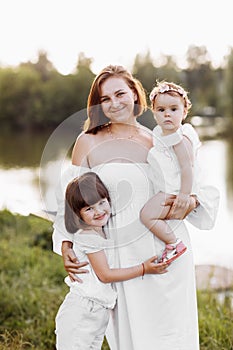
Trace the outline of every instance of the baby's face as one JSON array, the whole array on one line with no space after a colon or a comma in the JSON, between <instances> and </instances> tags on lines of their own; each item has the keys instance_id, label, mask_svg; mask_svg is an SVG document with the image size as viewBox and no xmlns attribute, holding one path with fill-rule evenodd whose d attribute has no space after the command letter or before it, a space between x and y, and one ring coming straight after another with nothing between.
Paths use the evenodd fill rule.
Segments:
<instances>
[{"instance_id":1,"label":"baby's face","mask_svg":"<svg viewBox=\"0 0 233 350\"><path fill-rule=\"evenodd\" d=\"M183 97L178 94L172 96L168 93L163 93L157 95L154 102L154 107L153 111L156 122L161 127L164 134L169 134L175 132L181 125L182 121L186 116L186 111L184 105L184 101Z\"/></svg>"}]
</instances>

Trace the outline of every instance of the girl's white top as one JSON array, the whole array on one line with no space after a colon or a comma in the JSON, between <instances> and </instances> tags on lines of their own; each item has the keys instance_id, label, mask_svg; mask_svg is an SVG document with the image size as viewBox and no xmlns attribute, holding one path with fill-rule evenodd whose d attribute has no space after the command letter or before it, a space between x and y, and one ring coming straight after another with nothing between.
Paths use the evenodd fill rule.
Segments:
<instances>
[{"instance_id":1,"label":"girl's white top","mask_svg":"<svg viewBox=\"0 0 233 350\"><path fill-rule=\"evenodd\" d=\"M68 275L65 279L65 283L70 287L70 291L83 297L93 301L105 307L110 309L114 308L116 302L117 294L113 287L110 283L102 283L97 276L92 268L91 263L84 268L89 270L89 273L82 274L81 277L83 283L76 282L72 282ZM114 241L111 239L105 239L97 234L87 233L81 233L84 231L80 230L74 234L73 241L73 248L77 257L80 262L85 261L89 261L87 254L94 253L99 251L104 250L108 261L109 267L114 267Z\"/></svg>"},{"instance_id":2,"label":"girl's white top","mask_svg":"<svg viewBox=\"0 0 233 350\"><path fill-rule=\"evenodd\" d=\"M193 149L194 162L193 173L194 171L193 181L192 194L197 194L199 191L201 179L201 173L197 163L197 151L201 144L197 133L191 125L186 123L180 127L177 131L169 135L163 136L161 126L156 126L153 131L153 146L149 151L147 160L151 167L150 172L150 177L156 189L171 194L178 194L181 185L180 166L173 148L173 146L179 143L185 135L191 142Z\"/></svg>"}]
</instances>

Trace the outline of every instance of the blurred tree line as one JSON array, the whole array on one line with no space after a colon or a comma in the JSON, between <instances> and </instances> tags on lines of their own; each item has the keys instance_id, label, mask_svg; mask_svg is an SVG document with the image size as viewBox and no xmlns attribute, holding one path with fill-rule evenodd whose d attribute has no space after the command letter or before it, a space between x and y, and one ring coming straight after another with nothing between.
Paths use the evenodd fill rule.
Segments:
<instances>
[{"instance_id":1,"label":"blurred tree line","mask_svg":"<svg viewBox=\"0 0 233 350\"><path fill-rule=\"evenodd\" d=\"M39 51L37 62L25 62L16 67L0 68L0 116L1 126L9 129L26 128L33 129L53 127L58 125L68 117L86 107L88 93L92 82L95 76L91 69L92 59L86 57L84 53L80 53L75 71L67 76L59 73L48 59L45 51ZM133 65L132 72L142 83L148 95L157 80L169 80L180 84L188 90L193 106L189 115L204 115L210 113L214 116L224 116L233 127L233 47L225 58L222 66L214 68L209 58L208 52L205 46L190 46L186 54L187 68L180 69L174 56L163 55L157 60L152 57L149 51L145 54L138 54L135 58Z\"/></svg>"}]
</instances>

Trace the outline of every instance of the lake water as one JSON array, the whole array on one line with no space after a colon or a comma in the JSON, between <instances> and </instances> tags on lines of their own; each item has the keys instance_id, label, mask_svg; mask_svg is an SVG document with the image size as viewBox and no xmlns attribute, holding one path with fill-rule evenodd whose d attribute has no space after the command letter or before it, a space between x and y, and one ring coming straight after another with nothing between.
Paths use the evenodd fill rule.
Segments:
<instances>
[{"instance_id":1,"label":"lake water","mask_svg":"<svg viewBox=\"0 0 233 350\"><path fill-rule=\"evenodd\" d=\"M60 175L61 170L69 161L69 155L67 155L67 149L72 146L75 136L68 133L63 139L63 144L58 148L51 137L51 133L43 134L33 134L17 133L17 135L5 134L1 136L0 151L0 209L6 208L15 213L26 215L30 213L37 213L41 216L44 209L55 210L56 208L54 194L54 189ZM195 264L215 264L230 268L233 268L233 165L232 158L233 146L232 142L224 140L213 140L209 141L202 141L202 146L199 153L200 160L203 171L205 175L206 183L216 186L220 192L220 205L215 227L209 231L202 231L195 228L191 225L187 223L192 241L194 254ZM54 146L53 150L47 158L47 149L48 143Z\"/></svg>"}]
</instances>

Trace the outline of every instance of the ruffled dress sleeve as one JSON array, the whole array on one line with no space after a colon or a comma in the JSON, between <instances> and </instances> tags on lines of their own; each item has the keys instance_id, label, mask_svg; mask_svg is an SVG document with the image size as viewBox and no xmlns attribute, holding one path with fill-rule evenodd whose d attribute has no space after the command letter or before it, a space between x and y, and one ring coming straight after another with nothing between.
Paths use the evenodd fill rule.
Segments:
<instances>
[{"instance_id":1,"label":"ruffled dress sleeve","mask_svg":"<svg viewBox=\"0 0 233 350\"><path fill-rule=\"evenodd\" d=\"M207 230L212 229L215 223L219 206L220 196L218 189L213 186L209 185L205 185L202 181L203 177L200 166L197 166L197 172L196 177L200 179L198 184L196 194L200 205L187 216L186 220L196 227L200 229ZM191 141L193 146L194 156L197 156L197 152L201 145L198 134L190 123L185 123L182 127L182 131L183 135L187 137ZM196 160L197 164L199 162Z\"/></svg>"},{"instance_id":2,"label":"ruffled dress sleeve","mask_svg":"<svg viewBox=\"0 0 233 350\"><path fill-rule=\"evenodd\" d=\"M70 165L63 173L56 189L57 211L53 226L54 229L52 237L53 247L53 251L61 256L61 249L63 241L73 241L74 234L69 233L66 229L64 219L65 198L65 194L66 188L69 182L76 177L81 175L91 170L88 168L74 165Z\"/></svg>"},{"instance_id":3,"label":"ruffled dress sleeve","mask_svg":"<svg viewBox=\"0 0 233 350\"><path fill-rule=\"evenodd\" d=\"M187 123L181 126L183 127L181 128L183 136L186 136L191 142L193 147L194 155L196 155L199 148L200 148L201 144L199 137L196 131L191 124Z\"/></svg>"},{"instance_id":4,"label":"ruffled dress sleeve","mask_svg":"<svg viewBox=\"0 0 233 350\"><path fill-rule=\"evenodd\" d=\"M209 230L213 228L215 223L219 206L220 196L218 189L213 186L206 186L202 185L197 194L197 198L200 204L197 208L192 211L186 218L186 220L199 229L204 230Z\"/></svg>"},{"instance_id":5,"label":"ruffled dress sleeve","mask_svg":"<svg viewBox=\"0 0 233 350\"><path fill-rule=\"evenodd\" d=\"M163 146L168 148L177 144L182 141L183 137L184 136L185 136L191 141L193 148L194 152L196 152L201 145L198 134L192 126L191 124L187 123L183 125L179 128L179 129L171 134L167 135L162 135L162 130L160 126L156 126L153 131L153 136L154 136L153 140L154 146L158 146L157 145L159 141Z\"/></svg>"}]
</instances>

